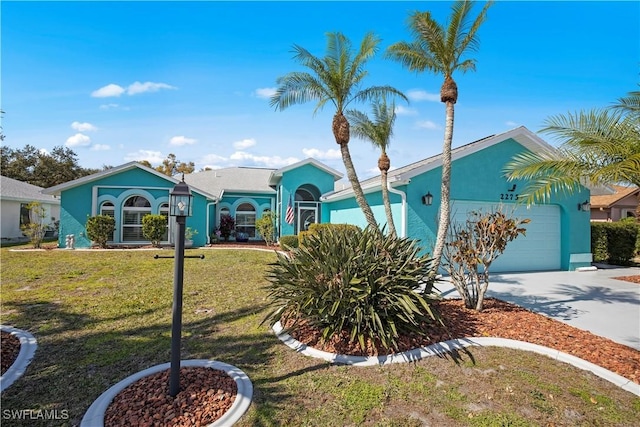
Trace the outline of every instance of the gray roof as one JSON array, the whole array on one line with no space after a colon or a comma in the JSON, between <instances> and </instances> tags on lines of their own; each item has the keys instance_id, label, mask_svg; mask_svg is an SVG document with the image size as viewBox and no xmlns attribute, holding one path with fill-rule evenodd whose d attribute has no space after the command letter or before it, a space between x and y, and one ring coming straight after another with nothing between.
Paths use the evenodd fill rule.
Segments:
<instances>
[{"instance_id":1,"label":"gray roof","mask_svg":"<svg viewBox=\"0 0 640 427\"><path fill-rule=\"evenodd\" d=\"M185 174L184 178L185 182L189 185L207 192L221 198L224 193L254 193L275 194L276 190L268 185L270 177L276 169L242 167L225 168Z\"/></svg>"},{"instance_id":2,"label":"gray roof","mask_svg":"<svg viewBox=\"0 0 640 427\"><path fill-rule=\"evenodd\" d=\"M3 176L1 176L0 185L0 199L5 200L23 201L28 202L35 201L52 204L60 204L59 200L50 195L46 195L41 192L44 188L27 183Z\"/></svg>"}]
</instances>

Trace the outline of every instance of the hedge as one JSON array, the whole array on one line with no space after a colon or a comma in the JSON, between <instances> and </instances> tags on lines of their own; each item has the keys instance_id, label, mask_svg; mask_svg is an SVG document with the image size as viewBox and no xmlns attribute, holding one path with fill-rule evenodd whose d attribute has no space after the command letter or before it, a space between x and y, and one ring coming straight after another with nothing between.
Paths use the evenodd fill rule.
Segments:
<instances>
[{"instance_id":1,"label":"hedge","mask_svg":"<svg viewBox=\"0 0 640 427\"><path fill-rule=\"evenodd\" d=\"M638 243L640 236L640 226L638 223L626 222L591 222L591 248L594 262L605 262L613 264L628 265L635 256L637 251Z\"/></svg>"}]
</instances>

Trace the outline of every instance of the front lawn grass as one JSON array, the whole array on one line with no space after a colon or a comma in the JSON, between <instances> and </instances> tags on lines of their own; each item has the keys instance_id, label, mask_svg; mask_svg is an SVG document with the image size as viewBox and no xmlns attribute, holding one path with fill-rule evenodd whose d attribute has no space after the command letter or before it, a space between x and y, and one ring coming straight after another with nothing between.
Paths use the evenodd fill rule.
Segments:
<instances>
[{"instance_id":1,"label":"front lawn grass","mask_svg":"<svg viewBox=\"0 0 640 427\"><path fill-rule=\"evenodd\" d=\"M472 348L451 358L430 358L414 363L377 367L336 366L297 354L280 342L261 321L266 312L265 271L275 259L274 253L245 250L192 250L188 254L205 254L205 259L185 259L182 359L213 359L234 365L246 372L254 384L253 404L238 426L334 426L353 425L376 426L437 426L639 425L640 399L591 374L537 354L499 348ZM2 272L1 305L2 323L31 332L38 340L38 349L25 374L2 395L2 426L77 425L91 403L108 388L133 373L170 360L170 347L173 259L153 259L154 253L173 254L171 250L145 251L11 251L5 247L0 251ZM18 420L5 417L10 410L68 410L69 420Z\"/></svg>"}]
</instances>

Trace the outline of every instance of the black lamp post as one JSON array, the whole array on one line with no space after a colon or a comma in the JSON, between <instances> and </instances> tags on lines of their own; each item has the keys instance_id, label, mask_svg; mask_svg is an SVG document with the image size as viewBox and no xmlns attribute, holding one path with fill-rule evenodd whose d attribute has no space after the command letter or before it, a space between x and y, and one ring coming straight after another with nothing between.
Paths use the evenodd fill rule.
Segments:
<instances>
[{"instance_id":1,"label":"black lamp post","mask_svg":"<svg viewBox=\"0 0 640 427\"><path fill-rule=\"evenodd\" d=\"M181 342L182 310L183 282L184 260L185 228L186 217L192 215L192 196L189 187L184 181L184 174L181 182L176 185L170 193L170 202L169 215L176 217L177 228L175 234L175 241L174 284L172 318L171 351L170 381L169 390L169 394L174 398L179 392L180 386L179 381L181 354L180 356Z\"/></svg>"}]
</instances>

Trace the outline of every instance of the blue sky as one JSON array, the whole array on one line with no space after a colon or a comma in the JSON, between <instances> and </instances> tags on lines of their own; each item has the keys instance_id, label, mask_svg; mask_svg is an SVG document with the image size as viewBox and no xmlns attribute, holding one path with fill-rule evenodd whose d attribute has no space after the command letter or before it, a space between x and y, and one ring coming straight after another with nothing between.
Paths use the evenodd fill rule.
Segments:
<instances>
[{"instance_id":1,"label":"blue sky","mask_svg":"<svg viewBox=\"0 0 640 427\"><path fill-rule=\"evenodd\" d=\"M409 95L410 104L400 103L389 154L394 168L441 152L445 106L438 101L442 77L427 73L416 74L381 56L388 45L411 38L406 24L409 12L430 10L442 23L450 13L450 2L117 2L1 2L1 101L4 144L17 149L29 144L47 151L56 146L69 146L77 155L81 166L94 168L145 159L157 166L170 152L182 161L194 161L196 168L237 166L282 167L311 156L344 173L339 151L331 132L332 111L329 106L314 116L315 104L296 105L280 112L269 106L268 97L276 87L276 79L288 72L303 70L292 58L292 45L297 43L318 56L324 56L327 31L342 31L356 47L368 30L382 38L379 55L369 63L367 85L390 84ZM640 66L640 2L547 2L497 1L489 11L487 20L481 29L476 72L454 75L460 91L456 107L454 147L522 125L537 133L549 116L585 109L605 107L638 87ZM350 148L360 179L375 175L379 153L367 142L352 138ZM356 107L368 112L367 104Z\"/></svg>"}]
</instances>

